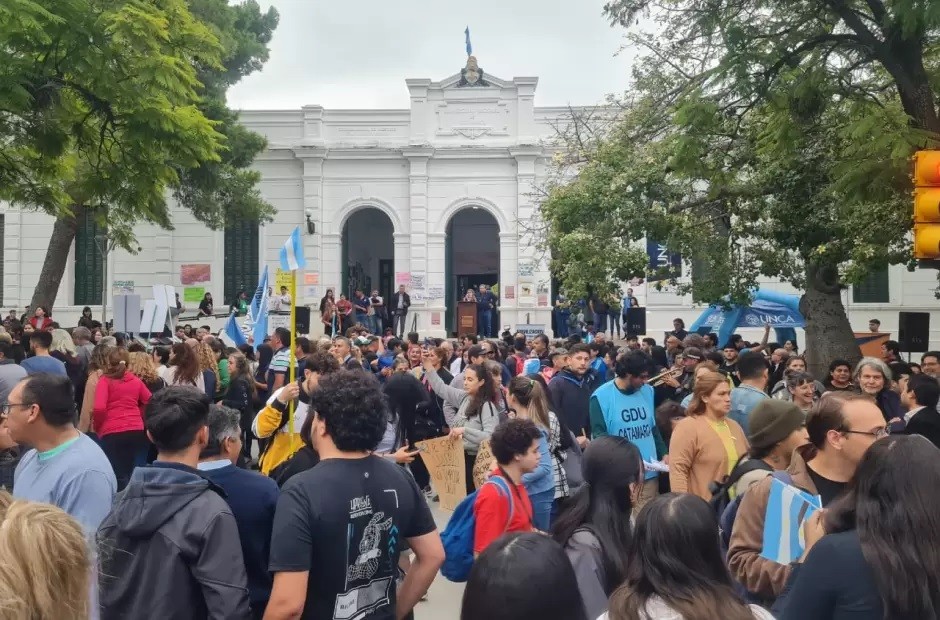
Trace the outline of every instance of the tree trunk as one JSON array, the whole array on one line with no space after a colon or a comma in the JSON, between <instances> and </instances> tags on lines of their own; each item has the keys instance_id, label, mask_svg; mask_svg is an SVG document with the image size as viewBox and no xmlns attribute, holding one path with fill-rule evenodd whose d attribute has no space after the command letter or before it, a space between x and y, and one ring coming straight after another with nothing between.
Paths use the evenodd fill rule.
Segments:
<instances>
[{"instance_id":1,"label":"tree trunk","mask_svg":"<svg viewBox=\"0 0 940 620\"><path fill-rule=\"evenodd\" d=\"M28 312L30 316L38 305L42 305L51 311L55 301L67 264L70 251L77 232L77 216L82 207L75 206L73 215L60 215L55 221L40 276L36 284Z\"/></svg>"},{"instance_id":2,"label":"tree trunk","mask_svg":"<svg viewBox=\"0 0 940 620\"><path fill-rule=\"evenodd\" d=\"M808 265L805 291L800 301L799 308L806 322L805 332L807 341L804 346L808 370L817 380L824 381L828 376L828 365L836 358L847 359L854 366L862 357L847 316L841 295L841 285L836 268L825 266L821 267Z\"/></svg>"}]
</instances>

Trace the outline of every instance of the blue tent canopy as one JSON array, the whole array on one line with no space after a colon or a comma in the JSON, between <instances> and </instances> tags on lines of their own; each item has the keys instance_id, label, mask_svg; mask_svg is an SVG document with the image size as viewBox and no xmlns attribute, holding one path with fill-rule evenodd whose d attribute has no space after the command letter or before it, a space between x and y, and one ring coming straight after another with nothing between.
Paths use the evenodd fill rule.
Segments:
<instances>
[{"instance_id":1,"label":"blue tent canopy","mask_svg":"<svg viewBox=\"0 0 940 620\"><path fill-rule=\"evenodd\" d=\"M805 328L805 321L798 308L800 296L772 291L756 290L752 296L752 302L747 306L733 305L726 309L716 305L709 306L691 326L690 332L702 334L714 332L718 335L719 346L723 346L734 333L737 328L760 328L769 323L774 329L777 342L796 341L795 328Z\"/></svg>"}]
</instances>

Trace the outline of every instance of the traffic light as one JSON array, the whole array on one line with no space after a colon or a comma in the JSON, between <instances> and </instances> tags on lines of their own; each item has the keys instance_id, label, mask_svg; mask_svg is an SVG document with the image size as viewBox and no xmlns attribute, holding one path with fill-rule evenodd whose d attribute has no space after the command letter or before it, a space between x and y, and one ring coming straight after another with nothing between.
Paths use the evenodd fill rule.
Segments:
<instances>
[{"instance_id":1,"label":"traffic light","mask_svg":"<svg viewBox=\"0 0 940 620\"><path fill-rule=\"evenodd\" d=\"M914 257L922 260L933 260L940 259L940 150L917 151L914 156Z\"/></svg>"}]
</instances>

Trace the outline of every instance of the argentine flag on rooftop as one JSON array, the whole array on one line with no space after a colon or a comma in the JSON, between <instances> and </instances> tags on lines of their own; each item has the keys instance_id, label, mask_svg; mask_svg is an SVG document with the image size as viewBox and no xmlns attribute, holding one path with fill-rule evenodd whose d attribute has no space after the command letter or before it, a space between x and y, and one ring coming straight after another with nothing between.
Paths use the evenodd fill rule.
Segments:
<instances>
[{"instance_id":1,"label":"argentine flag on rooftop","mask_svg":"<svg viewBox=\"0 0 940 620\"><path fill-rule=\"evenodd\" d=\"M300 228L296 227L280 251L280 266L283 271L294 271L304 268L306 263L304 256L301 238Z\"/></svg>"}]
</instances>

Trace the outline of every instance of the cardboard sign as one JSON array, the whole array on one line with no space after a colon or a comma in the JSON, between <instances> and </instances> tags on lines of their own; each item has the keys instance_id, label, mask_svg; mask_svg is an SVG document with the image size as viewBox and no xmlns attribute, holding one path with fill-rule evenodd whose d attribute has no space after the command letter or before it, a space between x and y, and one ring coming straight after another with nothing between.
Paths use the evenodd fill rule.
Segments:
<instances>
[{"instance_id":1,"label":"cardboard sign","mask_svg":"<svg viewBox=\"0 0 940 620\"><path fill-rule=\"evenodd\" d=\"M472 474L475 487L478 490L486 481L493 469L493 465L495 458L490 448L490 444L489 440L484 440L481 444L473 467Z\"/></svg>"},{"instance_id":2,"label":"cardboard sign","mask_svg":"<svg viewBox=\"0 0 940 620\"><path fill-rule=\"evenodd\" d=\"M448 436L415 443L416 447L421 451L420 456L424 462L430 474L434 487L438 494L441 508L452 512L466 495L466 474L464 460L463 440L449 438Z\"/></svg>"}]
</instances>

